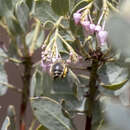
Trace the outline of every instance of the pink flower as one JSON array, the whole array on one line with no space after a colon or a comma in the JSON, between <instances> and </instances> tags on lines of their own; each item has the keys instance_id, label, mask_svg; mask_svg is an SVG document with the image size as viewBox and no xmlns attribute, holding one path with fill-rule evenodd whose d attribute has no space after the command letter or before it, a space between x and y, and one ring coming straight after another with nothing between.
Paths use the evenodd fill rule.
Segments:
<instances>
[{"instance_id":1,"label":"pink flower","mask_svg":"<svg viewBox=\"0 0 130 130\"><path fill-rule=\"evenodd\" d=\"M70 55L71 58L73 55L73 53L71 51L69 55Z\"/></svg>"},{"instance_id":2,"label":"pink flower","mask_svg":"<svg viewBox=\"0 0 130 130\"><path fill-rule=\"evenodd\" d=\"M89 32L90 34L94 34L95 30L95 26L96 28L95 24L90 24L89 28Z\"/></svg>"},{"instance_id":3,"label":"pink flower","mask_svg":"<svg viewBox=\"0 0 130 130\"><path fill-rule=\"evenodd\" d=\"M106 32L108 31L104 31L102 30L98 32L96 36L98 41L101 45L105 45L108 33Z\"/></svg>"},{"instance_id":4,"label":"pink flower","mask_svg":"<svg viewBox=\"0 0 130 130\"><path fill-rule=\"evenodd\" d=\"M78 12L77 12L73 14L73 18L76 25L80 23L81 18L81 14Z\"/></svg>"},{"instance_id":5,"label":"pink flower","mask_svg":"<svg viewBox=\"0 0 130 130\"><path fill-rule=\"evenodd\" d=\"M87 20L83 21L82 20L81 24L83 28L87 31L89 31L90 22Z\"/></svg>"},{"instance_id":6,"label":"pink flower","mask_svg":"<svg viewBox=\"0 0 130 130\"><path fill-rule=\"evenodd\" d=\"M96 25L95 30L95 32L98 32L102 30L101 26L100 25Z\"/></svg>"},{"instance_id":7,"label":"pink flower","mask_svg":"<svg viewBox=\"0 0 130 130\"><path fill-rule=\"evenodd\" d=\"M41 64L41 66L44 72L49 72L51 64L52 63L47 62L49 63L42 61Z\"/></svg>"},{"instance_id":8,"label":"pink flower","mask_svg":"<svg viewBox=\"0 0 130 130\"><path fill-rule=\"evenodd\" d=\"M78 60L82 60L84 58L82 56L78 56Z\"/></svg>"},{"instance_id":9,"label":"pink flower","mask_svg":"<svg viewBox=\"0 0 130 130\"><path fill-rule=\"evenodd\" d=\"M66 62L69 64L72 62L71 59L67 59Z\"/></svg>"}]
</instances>

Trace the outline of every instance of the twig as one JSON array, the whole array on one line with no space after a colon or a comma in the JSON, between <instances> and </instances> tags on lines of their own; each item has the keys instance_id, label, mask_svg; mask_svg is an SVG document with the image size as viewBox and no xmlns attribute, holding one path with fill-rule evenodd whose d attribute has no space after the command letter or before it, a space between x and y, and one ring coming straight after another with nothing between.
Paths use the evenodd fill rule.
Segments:
<instances>
[{"instance_id":1,"label":"twig","mask_svg":"<svg viewBox=\"0 0 130 130\"><path fill-rule=\"evenodd\" d=\"M7 83L1 82L0 83L1 85L5 86L14 90L17 92L22 93L22 90L13 86L13 85Z\"/></svg>"},{"instance_id":2,"label":"twig","mask_svg":"<svg viewBox=\"0 0 130 130\"><path fill-rule=\"evenodd\" d=\"M61 21L63 18L63 16L61 16L57 21L53 28L52 28L44 42L44 43L46 46L49 42L52 35L56 28L60 25Z\"/></svg>"},{"instance_id":3,"label":"twig","mask_svg":"<svg viewBox=\"0 0 130 130\"><path fill-rule=\"evenodd\" d=\"M15 63L19 63L19 64L23 62L15 58L10 57L3 55L0 54L0 57L2 57L6 58L10 61Z\"/></svg>"}]
</instances>

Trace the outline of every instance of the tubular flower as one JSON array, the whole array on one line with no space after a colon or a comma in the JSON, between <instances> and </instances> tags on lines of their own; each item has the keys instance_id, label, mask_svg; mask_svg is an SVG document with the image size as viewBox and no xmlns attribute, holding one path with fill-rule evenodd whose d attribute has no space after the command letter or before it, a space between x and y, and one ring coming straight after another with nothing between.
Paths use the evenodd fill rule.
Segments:
<instances>
[{"instance_id":1,"label":"tubular flower","mask_svg":"<svg viewBox=\"0 0 130 130\"><path fill-rule=\"evenodd\" d=\"M89 29L89 34L92 34L90 35L94 34L95 30L95 26L96 28L95 24L90 24Z\"/></svg>"},{"instance_id":2,"label":"tubular flower","mask_svg":"<svg viewBox=\"0 0 130 130\"><path fill-rule=\"evenodd\" d=\"M102 29L100 25L96 25L95 28L95 32L98 32L102 30Z\"/></svg>"},{"instance_id":3,"label":"tubular flower","mask_svg":"<svg viewBox=\"0 0 130 130\"><path fill-rule=\"evenodd\" d=\"M90 23L88 20L84 20L86 21L82 21L81 24L83 28L87 31L89 31Z\"/></svg>"},{"instance_id":4,"label":"tubular flower","mask_svg":"<svg viewBox=\"0 0 130 130\"><path fill-rule=\"evenodd\" d=\"M100 31L96 34L96 36L98 41L101 45L105 45L107 39L107 35L108 35L107 31L102 30Z\"/></svg>"},{"instance_id":5,"label":"tubular flower","mask_svg":"<svg viewBox=\"0 0 130 130\"><path fill-rule=\"evenodd\" d=\"M82 12L79 11L83 11L81 10L83 9L79 10L75 13L73 15L74 20L76 25L80 23L83 28L84 33L85 37L88 37L90 35L95 35L96 33L96 38L98 43L101 45L105 45L106 43L108 32L104 30L104 25L101 26L99 21L97 25L94 24L90 15L89 16L88 18L88 13L85 17Z\"/></svg>"},{"instance_id":6,"label":"tubular flower","mask_svg":"<svg viewBox=\"0 0 130 130\"><path fill-rule=\"evenodd\" d=\"M76 25L80 23L81 18L81 14L78 12L77 12L73 14L73 18Z\"/></svg>"}]
</instances>

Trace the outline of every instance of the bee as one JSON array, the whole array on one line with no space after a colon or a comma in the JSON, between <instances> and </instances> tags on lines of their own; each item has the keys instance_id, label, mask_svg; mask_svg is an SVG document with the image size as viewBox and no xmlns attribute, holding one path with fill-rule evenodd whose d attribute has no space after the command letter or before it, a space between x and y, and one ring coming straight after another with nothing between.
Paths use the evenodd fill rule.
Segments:
<instances>
[{"instance_id":1,"label":"bee","mask_svg":"<svg viewBox=\"0 0 130 130\"><path fill-rule=\"evenodd\" d=\"M53 78L53 79L62 78L66 77L68 70L68 69L64 61L60 60L59 60L55 62L51 65L50 69L50 73Z\"/></svg>"}]
</instances>

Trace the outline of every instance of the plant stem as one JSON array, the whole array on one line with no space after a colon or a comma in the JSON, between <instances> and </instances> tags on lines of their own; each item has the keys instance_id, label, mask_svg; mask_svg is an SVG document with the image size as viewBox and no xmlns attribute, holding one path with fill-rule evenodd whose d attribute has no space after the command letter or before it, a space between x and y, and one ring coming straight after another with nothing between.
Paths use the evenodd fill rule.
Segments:
<instances>
[{"instance_id":1,"label":"plant stem","mask_svg":"<svg viewBox=\"0 0 130 130\"><path fill-rule=\"evenodd\" d=\"M91 130L92 128L91 129L92 121L92 117L94 101L97 88L96 87L97 73L98 65L98 61L97 60L93 60L92 65L92 69L90 75L89 90L89 95L86 101L86 107L88 108L86 114L86 123L85 130Z\"/></svg>"},{"instance_id":2,"label":"plant stem","mask_svg":"<svg viewBox=\"0 0 130 130\"><path fill-rule=\"evenodd\" d=\"M20 93L22 93L22 90L18 88L17 88L11 84L2 82L0 80L0 85L5 86L12 89L17 92Z\"/></svg>"},{"instance_id":3,"label":"plant stem","mask_svg":"<svg viewBox=\"0 0 130 130\"><path fill-rule=\"evenodd\" d=\"M29 55L28 57L24 57L23 60L24 60L23 63L24 69L24 73L22 78L23 82L23 88L22 97L22 101L20 111L20 130L25 130L24 116L26 109L28 101L29 93L29 89L31 76L32 64L31 58Z\"/></svg>"}]
</instances>

